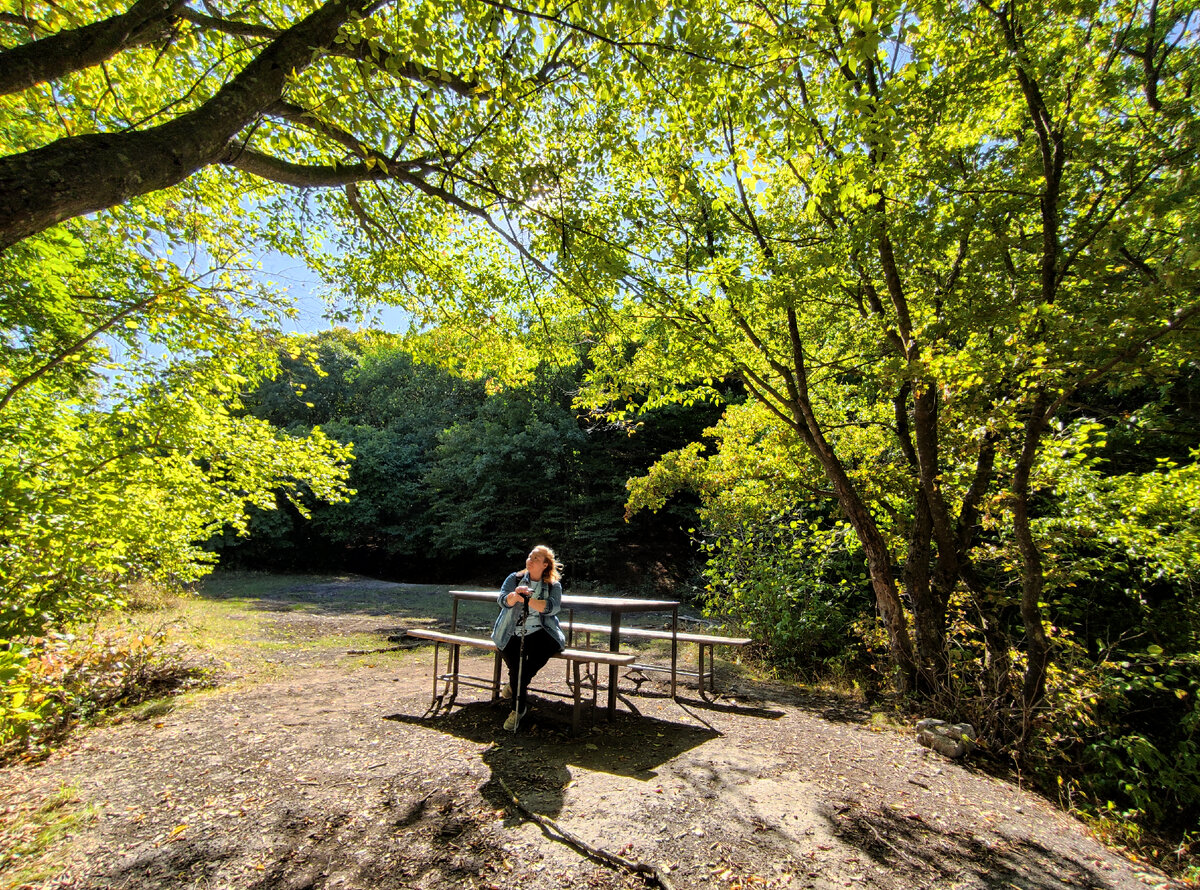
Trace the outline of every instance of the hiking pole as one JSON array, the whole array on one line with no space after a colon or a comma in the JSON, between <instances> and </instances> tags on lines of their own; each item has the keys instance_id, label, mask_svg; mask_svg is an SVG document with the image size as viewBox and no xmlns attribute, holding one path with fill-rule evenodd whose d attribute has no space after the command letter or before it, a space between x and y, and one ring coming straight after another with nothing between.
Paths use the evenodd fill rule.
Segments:
<instances>
[{"instance_id":1,"label":"hiking pole","mask_svg":"<svg viewBox=\"0 0 1200 890\"><path fill-rule=\"evenodd\" d=\"M522 595L522 611L519 620L520 635L517 683L514 693L514 713L516 717L513 728L513 734L517 732L521 717L521 698L524 662L525 630L526 621L529 610L529 596Z\"/></svg>"}]
</instances>

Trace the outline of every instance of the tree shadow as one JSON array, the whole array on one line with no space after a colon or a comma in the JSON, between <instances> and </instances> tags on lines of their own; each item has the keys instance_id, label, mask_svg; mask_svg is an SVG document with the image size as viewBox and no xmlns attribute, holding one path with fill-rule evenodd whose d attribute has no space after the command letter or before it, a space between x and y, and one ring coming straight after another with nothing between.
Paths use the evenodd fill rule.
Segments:
<instances>
[{"instance_id":1,"label":"tree shadow","mask_svg":"<svg viewBox=\"0 0 1200 890\"><path fill-rule=\"evenodd\" d=\"M850 696L794 685L769 682L729 672L730 664L718 661L716 691L697 691L694 678L681 679L675 701L701 710L774 719L785 715L780 706L792 707L812 714L830 722L861 725L870 723L872 715L869 709ZM632 684L639 698L670 698L669 683L664 674L638 676L638 669L632 667L621 679Z\"/></svg>"},{"instance_id":2,"label":"tree shadow","mask_svg":"<svg viewBox=\"0 0 1200 890\"><path fill-rule=\"evenodd\" d=\"M213 840L194 841L189 838L166 847L148 846L136 855L117 864L107 876L114 886L140 886L143 882L169 886L175 885L176 876L184 875L193 880L198 876L206 876L240 854L236 844Z\"/></svg>"},{"instance_id":3,"label":"tree shadow","mask_svg":"<svg viewBox=\"0 0 1200 890\"><path fill-rule=\"evenodd\" d=\"M421 726L463 740L488 745L481 756L492 775L479 792L497 808L511 805L511 790L529 810L552 817L562 811L565 788L572 778L571 767L648 782L657 777L659 767L685 752L721 735L711 727L686 725L643 714L619 712L609 721L597 710L593 727L575 736L571 736L571 704L535 697L535 706L516 734L500 727L508 707L488 702L469 703L453 709L450 713L432 718L403 713L389 714L382 719Z\"/></svg>"},{"instance_id":4,"label":"tree shadow","mask_svg":"<svg viewBox=\"0 0 1200 890\"><path fill-rule=\"evenodd\" d=\"M764 719L779 719L785 716L786 712L780 709L755 705L727 699L707 693L701 693L694 689L687 690L678 687L673 701L698 720L705 722L695 711L703 711ZM672 700L669 689L643 688L643 684L636 684L634 693L638 699L666 701ZM618 688L618 699L623 703L635 714L641 713L634 699Z\"/></svg>"},{"instance_id":5,"label":"tree shadow","mask_svg":"<svg viewBox=\"0 0 1200 890\"><path fill-rule=\"evenodd\" d=\"M912 877L913 886L928 885L931 875L937 875L946 885L995 888L1005 890L1057 890L1064 887L1110 888L1118 886L1113 879L1088 861L1053 850L1030 838L1019 838L996 834L996 841L988 841L967 830L950 830L931 824L914 814L864 808L848 800L823 808L821 814L841 840L860 850L871 861L895 874L906 874Z\"/></svg>"}]
</instances>

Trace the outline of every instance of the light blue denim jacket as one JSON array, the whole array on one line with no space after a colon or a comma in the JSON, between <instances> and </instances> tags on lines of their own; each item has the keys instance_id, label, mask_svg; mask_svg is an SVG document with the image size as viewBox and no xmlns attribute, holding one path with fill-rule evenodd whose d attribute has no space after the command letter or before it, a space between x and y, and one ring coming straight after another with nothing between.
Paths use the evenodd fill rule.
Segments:
<instances>
[{"instance_id":1,"label":"light blue denim jacket","mask_svg":"<svg viewBox=\"0 0 1200 890\"><path fill-rule=\"evenodd\" d=\"M512 638L522 613L523 603L510 607L505 602L505 598L522 583L533 588L535 582L529 581L526 571L511 573L503 582L498 598L501 610L496 620L491 636L499 649L503 649ZM566 647L566 640L557 617L561 609L562 588L560 582L553 582L545 594L548 604L547 610L539 615L543 627L557 642L560 650Z\"/></svg>"}]
</instances>

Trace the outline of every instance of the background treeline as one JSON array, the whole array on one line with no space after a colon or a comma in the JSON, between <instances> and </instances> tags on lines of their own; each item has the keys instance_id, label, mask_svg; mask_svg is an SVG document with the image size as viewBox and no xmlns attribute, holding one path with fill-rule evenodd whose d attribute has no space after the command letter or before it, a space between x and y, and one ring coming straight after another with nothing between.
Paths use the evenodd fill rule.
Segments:
<instances>
[{"instance_id":1,"label":"background treeline","mask_svg":"<svg viewBox=\"0 0 1200 890\"><path fill-rule=\"evenodd\" d=\"M312 498L306 517L283 497L276 510L253 509L246 538L230 532L212 541L223 565L281 570L321 571L348 570L405 581L498 583L537 541L552 545L568 567L568 582L589 581L636 592L678 587L698 580L700 561L686 529L695 524L695 496L678 497L663 514L625 517L626 480L645 473L660 455L697 439L721 414L714 405L668 406L649 413L635 427L580 416L571 406L584 366L539 366L528 385L500 389L415 360L392 336L338 329L317 335L297 357L281 356L281 375L260 385L244 400L247 413L301 437L315 429L354 450L347 484L356 492L347 502L330 504Z\"/></svg>"}]
</instances>

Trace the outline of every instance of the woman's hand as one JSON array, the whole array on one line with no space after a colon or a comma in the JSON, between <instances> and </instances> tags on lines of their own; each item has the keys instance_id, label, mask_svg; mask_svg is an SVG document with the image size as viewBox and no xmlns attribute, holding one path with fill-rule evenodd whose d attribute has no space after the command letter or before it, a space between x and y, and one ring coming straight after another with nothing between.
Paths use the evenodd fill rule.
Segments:
<instances>
[{"instance_id":1,"label":"woman's hand","mask_svg":"<svg viewBox=\"0 0 1200 890\"><path fill-rule=\"evenodd\" d=\"M548 601L541 599L531 599L529 603L530 609L535 612L542 613L546 612L548 608Z\"/></svg>"},{"instance_id":2,"label":"woman's hand","mask_svg":"<svg viewBox=\"0 0 1200 890\"><path fill-rule=\"evenodd\" d=\"M509 607L513 607L519 604L523 598L530 595L533 591L528 586L522 585L517 587L514 591L507 595L505 602Z\"/></svg>"}]
</instances>

